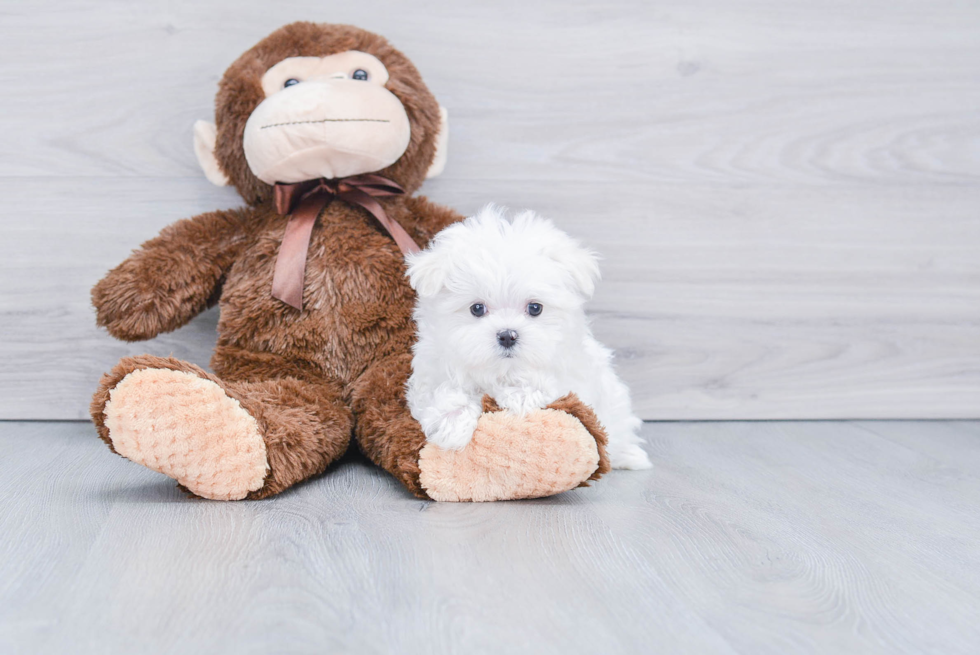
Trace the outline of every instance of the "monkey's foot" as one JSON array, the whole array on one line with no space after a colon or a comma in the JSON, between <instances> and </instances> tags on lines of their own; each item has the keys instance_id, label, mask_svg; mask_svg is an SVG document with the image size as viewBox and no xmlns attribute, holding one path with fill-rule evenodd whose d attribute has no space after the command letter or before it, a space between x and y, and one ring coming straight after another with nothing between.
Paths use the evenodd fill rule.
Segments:
<instances>
[{"instance_id":1,"label":"monkey's foot","mask_svg":"<svg viewBox=\"0 0 980 655\"><path fill-rule=\"evenodd\" d=\"M257 421L215 381L203 378L191 371L166 368L138 368L128 373L112 387L100 390L95 399L108 397L101 409L104 430L100 430L115 452L135 462L172 478L196 495L215 500L237 500L262 487L269 469L265 444Z\"/></svg>"},{"instance_id":2,"label":"monkey's foot","mask_svg":"<svg viewBox=\"0 0 980 655\"><path fill-rule=\"evenodd\" d=\"M461 450L444 450L433 444L426 444L419 453L420 483L430 498L439 501L486 501L535 498L557 494L579 486L609 469L602 452L606 435L594 436L581 421L563 408L547 408L519 417L504 411L492 411L482 415L470 443Z\"/></svg>"}]
</instances>

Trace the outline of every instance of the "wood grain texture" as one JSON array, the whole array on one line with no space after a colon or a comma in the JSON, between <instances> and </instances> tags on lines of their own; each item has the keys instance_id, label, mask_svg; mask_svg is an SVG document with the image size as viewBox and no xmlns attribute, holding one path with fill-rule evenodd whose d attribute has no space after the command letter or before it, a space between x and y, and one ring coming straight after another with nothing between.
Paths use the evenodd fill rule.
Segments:
<instances>
[{"instance_id":1,"label":"wood grain texture","mask_svg":"<svg viewBox=\"0 0 980 655\"><path fill-rule=\"evenodd\" d=\"M185 498L167 478L110 454L87 423L0 423L0 497L0 651L5 653L240 652L450 653L455 652L568 653L696 652L701 653L974 653L980 640L980 570L976 565L980 480L971 464L980 461L980 422L646 423L644 431L654 470L613 473L593 485L544 500L485 504L438 504L415 500L380 470L351 455L324 475L269 501L222 503Z\"/></svg>"},{"instance_id":2,"label":"wood grain texture","mask_svg":"<svg viewBox=\"0 0 980 655\"><path fill-rule=\"evenodd\" d=\"M605 279L592 306L597 334L615 349L641 415L646 419L980 417L980 85L980 5L967 1L773 2L761 0L674 2L415 3L410 10L383 0L344 5L283 1L272 20L266 3L205 3L33 2L7 8L0 29L0 76L7 92L0 96L0 188L9 202L0 231L0 418L82 418L97 377L124 354L150 352L207 362L217 316L211 312L181 331L141 345L118 344L95 329L87 298L90 286L143 240L176 219L241 202L232 191L210 187L197 170L189 140L194 119L211 117L216 80L234 57L279 24L298 18L353 23L385 34L415 61L451 116L450 164L423 192L468 214L487 201L540 210L605 254Z\"/></svg>"}]
</instances>

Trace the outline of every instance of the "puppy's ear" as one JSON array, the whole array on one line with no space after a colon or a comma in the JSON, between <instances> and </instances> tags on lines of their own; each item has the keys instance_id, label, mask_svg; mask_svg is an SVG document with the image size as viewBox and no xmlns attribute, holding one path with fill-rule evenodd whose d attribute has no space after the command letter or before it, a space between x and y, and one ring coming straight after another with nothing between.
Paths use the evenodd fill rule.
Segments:
<instances>
[{"instance_id":1,"label":"puppy's ear","mask_svg":"<svg viewBox=\"0 0 980 655\"><path fill-rule=\"evenodd\" d=\"M601 277L597 254L573 241L569 240L571 242L563 244L552 251L551 255L554 260L565 269L575 289L584 300L592 299L596 285Z\"/></svg>"},{"instance_id":2,"label":"puppy's ear","mask_svg":"<svg viewBox=\"0 0 980 655\"><path fill-rule=\"evenodd\" d=\"M443 287L448 275L446 259L430 248L408 256L407 260L408 266L407 274L409 278L410 284L420 298L427 298L436 295Z\"/></svg>"}]
</instances>

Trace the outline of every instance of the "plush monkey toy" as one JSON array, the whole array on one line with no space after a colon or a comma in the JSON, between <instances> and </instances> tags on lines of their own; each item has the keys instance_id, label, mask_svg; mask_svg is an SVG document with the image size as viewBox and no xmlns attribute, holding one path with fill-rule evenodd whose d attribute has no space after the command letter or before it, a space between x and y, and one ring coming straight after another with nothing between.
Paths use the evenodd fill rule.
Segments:
<instances>
[{"instance_id":1,"label":"plush monkey toy","mask_svg":"<svg viewBox=\"0 0 980 655\"><path fill-rule=\"evenodd\" d=\"M187 362L147 355L122 359L102 380L90 409L100 437L116 453L175 479L187 491L206 498L228 500L266 498L321 472L346 451L353 436L363 452L417 496L439 500L489 500L543 496L571 489L607 471L603 433L591 411L572 395L524 418L501 412L489 398L472 442L462 451L443 451L427 443L404 400L414 328L411 318L414 296L406 278L402 254L417 249L460 215L412 194L444 165L448 120L409 59L378 36L351 26L296 23L277 30L240 57L223 75L216 100L216 126L200 121L195 127L195 150L209 181L234 185L249 206L178 221L147 242L97 284L91 293L99 324L120 340L139 341L179 328L208 307L220 303L219 337L209 373Z\"/></svg>"}]
</instances>

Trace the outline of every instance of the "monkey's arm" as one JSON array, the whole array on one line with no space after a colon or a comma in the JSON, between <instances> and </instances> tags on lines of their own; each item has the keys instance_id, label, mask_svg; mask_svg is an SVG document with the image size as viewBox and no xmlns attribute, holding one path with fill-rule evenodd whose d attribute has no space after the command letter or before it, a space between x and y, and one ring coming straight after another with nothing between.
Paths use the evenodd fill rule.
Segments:
<instances>
[{"instance_id":1,"label":"monkey's arm","mask_svg":"<svg viewBox=\"0 0 980 655\"><path fill-rule=\"evenodd\" d=\"M158 237L146 242L128 258L106 275L92 290L91 295L99 326L104 327L116 338L127 341L145 340L180 327L217 301L221 280L234 261L245 239L244 225L251 214L249 209L208 213L176 222L163 230Z\"/></svg>"},{"instance_id":2,"label":"monkey's arm","mask_svg":"<svg viewBox=\"0 0 980 655\"><path fill-rule=\"evenodd\" d=\"M463 220L464 216L452 209L430 202L425 196L417 196L408 199L406 204L412 216L403 225L416 239L419 245L424 248L432 237L441 230L452 223Z\"/></svg>"}]
</instances>

